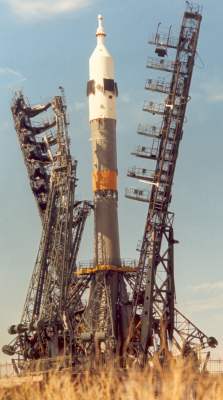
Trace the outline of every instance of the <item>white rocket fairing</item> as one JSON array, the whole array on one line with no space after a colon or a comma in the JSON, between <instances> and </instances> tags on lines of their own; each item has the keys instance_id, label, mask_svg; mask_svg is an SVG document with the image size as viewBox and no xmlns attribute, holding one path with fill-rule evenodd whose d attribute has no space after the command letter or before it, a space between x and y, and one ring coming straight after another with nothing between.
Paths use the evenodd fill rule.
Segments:
<instances>
[{"instance_id":1,"label":"white rocket fairing","mask_svg":"<svg viewBox=\"0 0 223 400\"><path fill-rule=\"evenodd\" d=\"M89 94L89 121L100 118L110 118L116 120L116 104L117 86L114 80L114 65L113 60L104 43L106 35L102 22L103 18L100 14L98 17L98 27L96 33L97 41L97 45L90 58L89 65L89 80L88 84Z\"/></svg>"}]
</instances>

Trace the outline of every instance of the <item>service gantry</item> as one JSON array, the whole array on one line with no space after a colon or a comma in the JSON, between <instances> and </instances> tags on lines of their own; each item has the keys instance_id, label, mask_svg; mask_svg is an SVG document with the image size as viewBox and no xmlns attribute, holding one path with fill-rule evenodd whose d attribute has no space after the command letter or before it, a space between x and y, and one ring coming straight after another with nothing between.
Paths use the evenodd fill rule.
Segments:
<instances>
[{"instance_id":1,"label":"service gantry","mask_svg":"<svg viewBox=\"0 0 223 400\"><path fill-rule=\"evenodd\" d=\"M30 367L30 363L44 361L45 370L52 367L52 360L63 357L62 367L67 366L66 359L75 371L113 362L117 365L135 364L144 365L157 354L161 361L171 354L191 355L198 354L201 350L218 345L216 339L207 336L200 330L175 307L174 254L175 237L173 231L173 214L170 210L173 181L187 104L190 99L189 92L195 59L202 15L200 7L187 3L178 40L173 37L170 29L167 35L161 34L159 25L156 34L150 43L155 46L156 58L148 58L147 67L169 74L169 79L148 79L145 89L165 95L161 105L151 101L144 104L143 111L163 117L159 126L139 125L138 133L153 140L150 146L139 146L133 154L149 162L155 162L155 168L132 168L127 175L151 184L151 193L141 189L126 189L126 197L149 203L143 239L139 248L140 252L139 261L122 261L118 255L115 259L110 259L113 252L107 256L112 242L106 240L113 237L113 230L105 224L106 216L105 209L109 212L110 203L115 211L117 205L115 127L115 98L118 92L113 73L113 64L103 42L105 36L100 15L97 33L98 45L92 57L100 61L99 53L107 59L104 65L111 74L98 83L100 68L93 68L88 85L89 102L92 102L92 114L90 118L94 166L93 176L94 202L75 200L76 174L77 162L71 159L65 98L63 90L46 105L31 107L22 93L17 93L13 101L12 110L16 130L31 184L31 188L36 199L42 223L42 237L20 324L9 327L9 333L17 337L2 350L10 356L17 355L16 370L20 373ZM95 259L87 264L77 263L78 252L86 220L92 210L98 223L98 214L104 216L97 228ZM97 115L100 110L95 107L93 100L98 91L105 104L111 104L108 117ZM51 118L40 124L35 122L35 117L43 112L50 113ZM174 62L167 59L168 51L176 53ZM109 133L114 138L109 142ZM101 256L106 249L105 257Z\"/></svg>"},{"instance_id":2,"label":"service gantry","mask_svg":"<svg viewBox=\"0 0 223 400\"><path fill-rule=\"evenodd\" d=\"M177 242L174 237L173 226L174 215L170 210L173 181L180 144L183 134L183 127L187 105L190 99L189 93L197 49L197 45L202 17L200 7L187 1L180 32L178 40L172 36L171 26L167 34L160 32L160 22L156 33L149 43L155 47L156 58L148 58L147 67L151 69L167 73L168 78L148 79L144 89L161 94L164 98L160 104L152 101L145 101L143 111L162 118L161 123L148 125L140 124L138 128L138 134L148 137L153 142L147 146L139 146L132 154L148 161L149 168L133 168L128 170L128 176L135 178L151 185L151 191L132 188L126 190L126 197L149 203L143 239L139 246L140 256L134 284L132 300L132 311L129 335L127 345L146 360L148 356L158 352L162 355L172 349L174 344L183 353L194 351L207 346L215 347L217 343L214 338L208 338L175 308L174 257L174 246ZM167 58L169 49L176 52L174 61ZM151 170L150 161L155 162L155 168ZM137 336L134 332L137 324Z\"/></svg>"},{"instance_id":3,"label":"service gantry","mask_svg":"<svg viewBox=\"0 0 223 400\"><path fill-rule=\"evenodd\" d=\"M11 344L2 348L5 353L11 355L17 353L19 357L25 360L38 359L49 357L55 357L61 354L69 354L72 341L71 335L78 309L82 308L81 295L84 286L87 286L87 278L82 278L78 282L74 274L78 252L86 219L93 207L89 201L75 201L76 173L77 162L72 160L70 153L70 143L68 135L68 123L66 115L66 106L62 87L60 96L56 96L46 105L30 106L21 92L16 94L12 106L12 112L16 130L29 177L32 191L36 199L42 222L42 235L34 269L30 283L20 324L9 327L9 333L18 336ZM52 123L48 119L41 123L32 120L37 116L50 108L53 115Z\"/></svg>"}]
</instances>

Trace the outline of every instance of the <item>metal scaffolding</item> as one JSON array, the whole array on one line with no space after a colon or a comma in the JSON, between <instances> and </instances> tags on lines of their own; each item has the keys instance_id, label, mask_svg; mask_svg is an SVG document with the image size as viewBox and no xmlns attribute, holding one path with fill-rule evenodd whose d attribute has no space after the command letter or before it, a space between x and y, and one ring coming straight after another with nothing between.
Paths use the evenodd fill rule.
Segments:
<instances>
[{"instance_id":1,"label":"metal scaffolding","mask_svg":"<svg viewBox=\"0 0 223 400\"><path fill-rule=\"evenodd\" d=\"M149 58L147 68L167 73L169 78L148 79L144 88L165 97L162 102L145 101L143 110L153 115L161 116L161 124L139 124L137 133L151 140L151 145L139 146L131 153L148 164L146 168L136 167L129 169L127 175L150 185L151 190L136 188L126 189L126 197L149 204L143 238L138 247L140 253L139 260L115 260L105 256L89 262L77 262L79 250L87 217L97 208L89 201L77 201L75 197L77 162L72 160L68 132L68 123L63 88L61 94L45 105L31 106L21 93L17 93L13 101L12 110L15 126L28 174L32 191L36 200L42 223L42 236L20 323L9 328L9 333L16 336L11 343L3 347L3 351L10 356L18 356L14 364L17 374L24 374L34 363L44 365L44 370L51 369L54 360L60 360L60 369L68 367L75 372L112 363L122 367L133 363L143 366L157 354L161 361L176 353L185 357L198 354L203 349L217 346L216 338L209 337L200 330L175 307L174 254L175 239L173 226L174 216L170 209L174 176L183 129L197 47L201 21L201 9L188 2L183 18L179 38L173 38L170 27L168 34L159 33L160 23L156 33L149 43L155 46L156 59ZM115 200L115 216L117 204L117 190L111 190L110 185L108 190L99 187L95 192L95 200L101 199L102 204L105 197ZM52 116L40 124L34 119L45 111ZM175 52L175 61L166 60L169 51ZM106 226L106 217L112 207L106 209L102 223ZM104 244L99 236L98 247ZM155 163L155 168L151 168L151 163ZM104 238L108 237L106 228Z\"/></svg>"},{"instance_id":2,"label":"metal scaffolding","mask_svg":"<svg viewBox=\"0 0 223 400\"><path fill-rule=\"evenodd\" d=\"M73 332L77 310L82 308L81 295L83 290L87 285L88 278L75 276L76 262L86 220L93 206L89 201L75 201L76 173L77 162L72 160L70 153L70 141L68 135L68 126L65 101L63 91L61 96L54 97L48 105L32 107L26 102L22 93L17 93L13 101L12 110L16 130L29 176L31 187L37 202L43 225L41 239L34 269L31 279L20 324L9 327L9 333L17 336L10 345L4 346L3 351L7 354L12 355L16 354L23 360L37 359L70 355L73 353ZM38 132L31 119L50 108L54 116L53 123L46 123L43 128L38 124ZM55 130L43 136L43 132L53 128Z\"/></svg>"},{"instance_id":3,"label":"metal scaffolding","mask_svg":"<svg viewBox=\"0 0 223 400\"><path fill-rule=\"evenodd\" d=\"M183 126L187 104L190 98L189 93L202 17L200 8L195 7L188 3L183 19L178 40L172 37L170 28L168 34L159 33L160 23L156 35L148 42L154 46L157 59L149 58L147 64L148 68L169 73L168 78L150 79L146 82L145 89L165 95L164 101L159 104L149 100L144 103L143 110L152 114L162 116L161 127L140 125L138 129L139 134L152 138L152 146L139 146L132 154L138 157L157 162L154 170L135 168L129 170L127 175L152 184L149 195L143 190L133 188L126 191L126 197L149 202L149 207L143 239L140 248L140 255L138 269L136 275L132 299L133 304L129 335L126 345L127 351L134 351L143 364L150 357L157 353L164 357L174 346L183 354L190 351L194 351L210 346L215 347L217 343L214 338L209 338L204 334L175 308L174 257L174 246L177 242L174 237L173 228L173 214L169 211L172 195L172 187L180 143L183 133ZM177 52L174 61L166 60L169 48Z\"/></svg>"}]
</instances>

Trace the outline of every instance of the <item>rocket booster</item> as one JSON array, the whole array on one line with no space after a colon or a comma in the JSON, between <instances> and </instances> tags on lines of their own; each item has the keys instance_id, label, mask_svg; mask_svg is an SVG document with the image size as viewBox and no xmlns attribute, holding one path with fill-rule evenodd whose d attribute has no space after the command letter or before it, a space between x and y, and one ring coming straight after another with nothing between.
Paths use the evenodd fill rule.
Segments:
<instances>
[{"instance_id":1,"label":"rocket booster","mask_svg":"<svg viewBox=\"0 0 223 400\"><path fill-rule=\"evenodd\" d=\"M116 127L116 98L118 94L117 84L114 79L114 65L113 60L104 43L106 35L103 25L103 18L100 14L98 17L98 27L96 33L97 41L97 45L90 58L89 65L89 79L87 87L87 94L89 98L89 118L91 131L92 153L93 160L92 183L94 195L95 213L95 265L111 265L120 266L120 255L117 204L118 200L117 183L117 174Z\"/></svg>"}]
</instances>

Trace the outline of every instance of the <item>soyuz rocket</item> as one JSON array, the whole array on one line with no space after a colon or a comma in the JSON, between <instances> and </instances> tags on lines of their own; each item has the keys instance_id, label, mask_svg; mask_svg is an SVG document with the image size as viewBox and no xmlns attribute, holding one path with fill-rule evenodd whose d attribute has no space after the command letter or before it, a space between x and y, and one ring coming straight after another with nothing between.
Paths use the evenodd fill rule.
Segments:
<instances>
[{"instance_id":1,"label":"soyuz rocket","mask_svg":"<svg viewBox=\"0 0 223 400\"><path fill-rule=\"evenodd\" d=\"M87 92L89 100L89 118L91 131L92 151L93 163L92 182L94 195L95 217L95 265L120 266L120 253L118 224L117 205L118 201L117 182L117 162L116 139L116 98L118 94L117 84L114 79L114 66L113 59L104 44L106 34L103 25L103 18L100 14L98 17L98 27L96 33L97 41L97 45L90 58L89 65L89 79L87 87Z\"/></svg>"},{"instance_id":2,"label":"soyuz rocket","mask_svg":"<svg viewBox=\"0 0 223 400\"><path fill-rule=\"evenodd\" d=\"M94 273L91 281L89 301L85 313L85 319L90 337L94 337L96 353L107 352L110 348L114 352L121 351L124 339L126 335L128 320L128 311L127 307L128 297L123 275L120 254L118 219L117 161L116 140L116 98L118 94L117 84L114 79L114 65L113 60L104 43L106 35L103 25L103 17L98 15L98 27L96 32L97 44L90 58L89 65L89 80L87 86L87 93L89 100L89 119L91 134L93 169L92 167L92 183L94 198L94 233L95 237L94 262Z\"/></svg>"}]
</instances>

